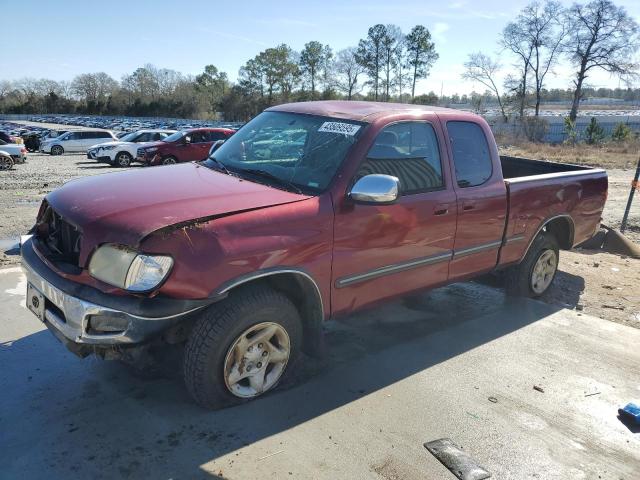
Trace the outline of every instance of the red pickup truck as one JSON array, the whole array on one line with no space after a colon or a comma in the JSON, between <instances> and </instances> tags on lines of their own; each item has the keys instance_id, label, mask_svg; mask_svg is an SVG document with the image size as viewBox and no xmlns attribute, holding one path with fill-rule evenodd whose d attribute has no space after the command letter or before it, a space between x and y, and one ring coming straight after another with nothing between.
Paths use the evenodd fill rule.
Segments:
<instances>
[{"instance_id":1,"label":"red pickup truck","mask_svg":"<svg viewBox=\"0 0 640 480\"><path fill-rule=\"evenodd\" d=\"M235 130L224 128L197 128L177 132L159 141L146 143L137 149L136 161L137 161L149 166L162 165L169 165L183 162L198 161L202 160L208 157L209 151L213 144L218 141L227 139L235 133Z\"/></svg>"},{"instance_id":2,"label":"red pickup truck","mask_svg":"<svg viewBox=\"0 0 640 480\"><path fill-rule=\"evenodd\" d=\"M301 349L311 355L322 354L322 321L411 293L456 282L499 269L507 271L509 292L534 297L546 292L556 273L559 249L568 249L590 238L598 228L607 193L607 174L601 169L499 156L490 128L480 116L454 110L388 103L326 101L282 105L267 109L239 130L206 160L147 171L130 171L74 180L45 196L30 239L21 246L28 282L27 305L67 347L82 357L91 353L141 364L158 345L184 345L184 379L190 394L202 406L215 407L256 397L274 388Z\"/></svg>"}]
</instances>

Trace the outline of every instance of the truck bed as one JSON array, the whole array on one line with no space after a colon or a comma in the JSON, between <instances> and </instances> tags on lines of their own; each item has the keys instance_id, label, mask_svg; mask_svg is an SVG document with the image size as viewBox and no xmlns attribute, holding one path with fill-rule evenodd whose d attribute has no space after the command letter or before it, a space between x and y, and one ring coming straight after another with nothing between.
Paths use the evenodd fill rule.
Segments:
<instances>
[{"instance_id":1,"label":"truck bed","mask_svg":"<svg viewBox=\"0 0 640 480\"><path fill-rule=\"evenodd\" d=\"M521 177L528 177L540 175L562 173L568 172L575 173L583 172L593 170L593 167L588 167L563 163L559 163L508 156L500 156L501 165L504 179L509 180L515 179Z\"/></svg>"},{"instance_id":2,"label":"truck bed","mask_svg":"<svg viewBox=\"0 0 640 480\"><path fill-rule=\"evenodd\" d=\"M507 192L508 208L505 232L505 245L501 252L500 265L520 261L542 225L553 219L561 219L566 228L567 236L566 241L561 241L561 248L568 249L587 240L596 232L600 222L607 192L607 175L604 169L506 156L501 156L500 159Z\"/></svg>"}]
</instances>

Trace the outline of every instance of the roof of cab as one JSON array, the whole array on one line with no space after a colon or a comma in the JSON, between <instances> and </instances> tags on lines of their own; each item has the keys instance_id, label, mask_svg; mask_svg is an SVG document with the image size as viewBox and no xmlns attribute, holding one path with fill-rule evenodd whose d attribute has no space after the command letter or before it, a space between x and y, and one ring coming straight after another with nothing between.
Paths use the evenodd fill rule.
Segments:
<instances>
[{"instance_id":1,"label":"roof of cab","mask_svg":"<svg viewBox=\"0 0 640 480\"><path fill-rule=\"evenodd\" d=\"M442 113L449 113L464 114L468 112L453 109L423 105L380 102L328 100L329 101L317 101L290 103L274 106L267 109L267 111L279 111L323 116L367 122L370 122L381 117L404 113L409 114Z\"/></svg>"}]
</instances>

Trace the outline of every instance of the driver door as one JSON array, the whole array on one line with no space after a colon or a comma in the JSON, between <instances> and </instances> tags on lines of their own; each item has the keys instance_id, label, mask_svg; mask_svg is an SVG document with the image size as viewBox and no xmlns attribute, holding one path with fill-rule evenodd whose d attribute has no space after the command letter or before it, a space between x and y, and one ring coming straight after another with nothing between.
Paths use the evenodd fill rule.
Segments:
<instances>
[{"instance_id":1,"label":"driver door","mask_svg":"<svg viewBox=\"0 0 640 480\"><path fill-rule=\"evenodd\" d=\"M334 313L347 312L375 302L446 282L453 248L456 223L456 197L452 187L449 169L443 167L443 156L446 163L447 150L442 148L444 136L437 121L407 121L388 125L377 136L353 181L369 174L383 174L397 177L400 182L400 195L395 203L387 205L356 203L348 200L335 213L332 309Z\"/></svg>"}]
</instances>

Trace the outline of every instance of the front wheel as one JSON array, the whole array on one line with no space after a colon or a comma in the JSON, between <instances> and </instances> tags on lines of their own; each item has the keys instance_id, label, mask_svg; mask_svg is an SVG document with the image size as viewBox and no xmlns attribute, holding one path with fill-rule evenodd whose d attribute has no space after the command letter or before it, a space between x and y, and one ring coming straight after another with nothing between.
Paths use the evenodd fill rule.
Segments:
<instances>
[{"instance_id":1,"label":"front wheel","mask_svg":"<svg viewBox=\"0 0 640 480\"><path fill-rule=\"evenodd\" d=\"M546 292L552 283L557 271L559 260L559 248L558 243L554 235L548 232L543 231L538 234L521 263L508 269L506 273L506 292L511 295L531 297L535 298L540 296Z\"/></svg>"},{"instance_id":2,"label":"front wheel","mask_svg":"<svg viewBox=\"0 0 640 480\"><path fill-rule=\"evenodd\" d=\"M162 159L162 165L172 165L177 163L177 159L176 158L172 156L169 156Z\"/></svg>"},{"instance_id":3,"label":"front wheel","mask_svg":"<svg viewBox=\"0 0 640 480\"><path fill-rule=\"evenodd\" d=\"M114 165L118 167L124 168L130 166L133 159L132 157L129 153L125 152L119 152L116 156L114 161Z\"/></svg>"},{"instance_id":4,"label":"front wheel","mask_svg":"<svg viewBox=\"0 0 640 480\"><path fill-rule=\"evenodd\" d=\"M255 398L275 388L293 363L300 351L302 329L300 316L296 307L285 295L263 286L249 286L232 293L229 298L208 308L197 321L186 344L183 371L187 389L196 402L206 408L219 408Z\"/></svg>"},{"instance_id":5,"label":"front wheel","mask_svg":"<svg viewBox=\"0 0 640 480\"><path fill-rule=\"evenodd\" d=\"M57 155L55 156L61 155L65 152L64 151L63 147L59 145L56 145L51 148L51 155Z\"/></svg>"},{"instance_id":6,"label":"front wheel","mask_svg":"<svg viewBox=\"0 0 640 480\"><path fill-rule=\"evenodd\" d=\"M14 164L13 159L9 156L4 155L0 155L0 170L11 170Z\"/></svg>"}]
</instances>

